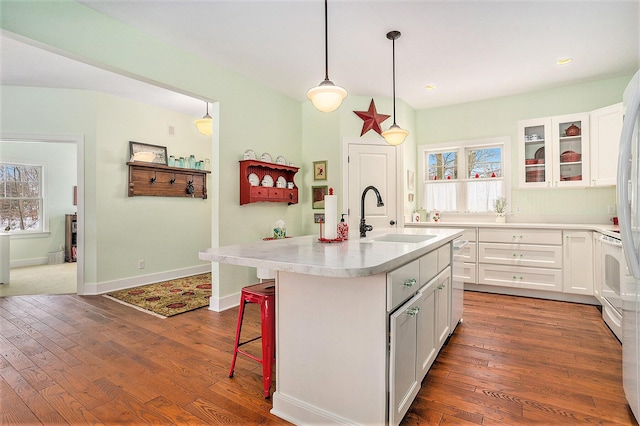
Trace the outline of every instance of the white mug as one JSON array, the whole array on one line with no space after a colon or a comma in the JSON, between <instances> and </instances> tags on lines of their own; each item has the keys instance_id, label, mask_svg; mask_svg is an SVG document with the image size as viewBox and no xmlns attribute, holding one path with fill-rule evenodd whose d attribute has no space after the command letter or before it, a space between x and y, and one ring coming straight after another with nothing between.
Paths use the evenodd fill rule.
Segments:
<instances>
[{"instance_id":1,"label":"white mug","mask_svg":"<svg viewBox=\"0 0 640 426\"><path fill-rule=\"evenodd\" d=\"M287 188L289 189L293 189L294 187L294 183L292 182L288 182L287 184Z\"/></svg>"}]
</instances>

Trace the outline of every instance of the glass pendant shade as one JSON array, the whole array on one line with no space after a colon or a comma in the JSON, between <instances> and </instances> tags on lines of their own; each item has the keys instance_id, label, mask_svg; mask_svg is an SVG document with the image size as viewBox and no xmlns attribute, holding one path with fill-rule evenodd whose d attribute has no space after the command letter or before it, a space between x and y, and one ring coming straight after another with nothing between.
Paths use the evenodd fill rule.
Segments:
<instances>
[{"instance_id":1,"label":"glass pendant shade","mask_svg":"<svg viewBox=\"0 0 640 426\"><path fill-rule=\"evenodd\" d=\"M202 118L203 119L198 119L194 121L194 124L197 128L200 133L204 135L208 136L212 135L212 117L207 115Z\"/></svg>"},{"instance_id":2,"label":"glass pendant shade","mask_svg":"<svg viewBox=\"0 0 640 426\"><path fill-rule=\"evenodd\" d=\"M208 113L208 101L207 103L207 110L205 115L200 119L194 120L194 124L200 133L206 136L212 136L212 117Z\"/></svg>"},{"instance_id":3,"label":"glass pendant shade","mask_svg":"<svg viewBox=\"0 0 640 426\"><path fill-rule=\"evenodd\" d=\"M381 134L387 143L394 146L398 145L404 142L409 133L408 131L401 128L396 124L393 124L389 129L385 131Z\"/></svg>"},{"instance_id":4,"label":"glass pendant shade","mask_svg":"<svg viewBox=\"0 0 640 426\"><path fill-rule=\"evenodd\" d=\"M342 87L334 85L334 83L329 80L324 80L319 85L308 90L307 94L307 98L311 101L315 108L322 112L331 112L335 110L340 106L342 102L347 96L347 91Z\"/></svg>"}]
</instances>

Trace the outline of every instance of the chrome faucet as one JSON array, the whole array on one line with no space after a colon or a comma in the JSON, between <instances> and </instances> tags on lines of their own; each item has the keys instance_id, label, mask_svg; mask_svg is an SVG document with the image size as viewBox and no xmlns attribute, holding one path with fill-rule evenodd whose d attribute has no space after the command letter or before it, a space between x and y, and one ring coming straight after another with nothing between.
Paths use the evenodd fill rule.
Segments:
<instances>
[{"instance_id":1,"label":"chrome faucet","mask_svg":"<svg viewBox=\"0 0 640 426\"><path fill-rule=\"evenodd\" d=\"M373 190L376 195L377 199L377 206L379 207L384 206L381 196L377 188L373 186L369 186L364 189L362 194L361 201L361 217L359 231L360 229L360 237L366 237L366 232L371 230L374 228L370 225L367 225L365 219L365 195L369 190Z\"/></svg>"}]
</instances>

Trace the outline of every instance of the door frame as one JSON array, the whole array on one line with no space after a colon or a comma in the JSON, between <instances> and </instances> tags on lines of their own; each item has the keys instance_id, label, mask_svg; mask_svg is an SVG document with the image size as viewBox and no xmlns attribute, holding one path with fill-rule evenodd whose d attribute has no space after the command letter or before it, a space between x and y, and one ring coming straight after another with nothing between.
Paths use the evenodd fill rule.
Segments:
<instances>
[{"instance_id":1,"label":"door frame","mask_svg":"<svg viewBox=\"0 0 640 426\"><path fill-rule=\"evenodd\" d=\"M349 184L348 180L349 176L349 145L356 145L383 146L390 146L381 138L344 137L342 138L342 189L343 187L342 202L343 210L349 206L349 194L348 192ZM405 220L403 213L404 209L404 187L401 173L403 164L402 165L404 143L395 147L396 151L396 210L395 214L396 218L396 228L404 228Z\"/></svg>"}]
</instances>

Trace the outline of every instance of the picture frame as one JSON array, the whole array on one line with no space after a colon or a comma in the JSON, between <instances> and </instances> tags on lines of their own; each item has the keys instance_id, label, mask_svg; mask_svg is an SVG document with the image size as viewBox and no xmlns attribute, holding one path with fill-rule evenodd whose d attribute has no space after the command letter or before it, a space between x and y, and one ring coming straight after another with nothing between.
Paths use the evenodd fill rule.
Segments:
<instances>
[{"instance_id":1,"label":"picture frame","mask_svg":"<svg viewBox=\"0 0 640 426\"><path fill-rule=\"evenodd\" d=\"M328 192L328 185L322 186L312 186L312 209L324 209L324 197Z\"/></svg>"},{"instance_id":2,"label":"picture frame","mask_svg":"<svg viewBox=\"0 0 640 426\"><path fill-rule=\"evenodd\" d=\"M321 223L319 222L325 223L325 214L323 213L314 213L314 223Z\"/></svg>"},{"instance_id":3,"label":"picture frame","mask_svg":"<svg viewBox=\"0 0 640 426\"><path fill-rule=\"evenodd\" d=\"M321 161L314 161L313 164L313 170L314 180L327 180L327 160L323 160Z\"/></svg>"},{"instance_id":4,"label":"picture frame","mask_svg":"<svg viewBox=\"0 0 640 426\"><path fill-rule=\"evenodd\" d=\"M166 165L168 164L167 149L165 146L154 145L132 141L129 141L129 155L130 161L137 161L148 162L156 164ZM143 152L148 152L154 154L154 156L151 161L139 160L134 160L134 155Z\"/></svg>"}]
</instances>

